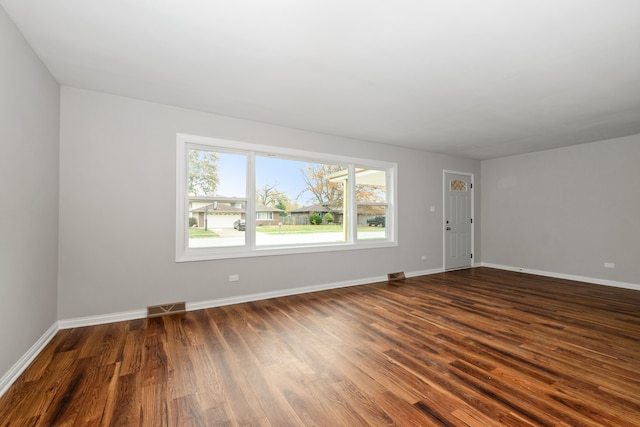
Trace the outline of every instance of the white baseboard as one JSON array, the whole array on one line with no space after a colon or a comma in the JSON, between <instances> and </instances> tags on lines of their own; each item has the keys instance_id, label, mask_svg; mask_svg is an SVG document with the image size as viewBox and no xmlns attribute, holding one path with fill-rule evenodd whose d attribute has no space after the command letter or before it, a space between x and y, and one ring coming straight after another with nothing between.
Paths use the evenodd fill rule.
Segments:
<instances>
[{"instance_id":1,"label":"white baseboard","mask_svg":"<svg viewBox=\"0 0 640 427\"><path fill-rule=\"evenodd\" d=\"M378 282L387 280L386 276L380 276L348 281L288 289L223 298L196 302L186 304L187 311L189 311L222 306L279 297L319 291ZM58 323L60 329L69 329L69 328L90 326L121 321L125 321L143 318L147 316L147 311L144 309L116 313L61 320Z\"/></svg>"},{"instance_id":2,"label":"white baseboard","mask_svg":"<svg viewBox=\"0 0 640 427\"><path fill-rule=\"evenodd\" d=\"M583 282L628 289L636 290L640 290L640 284L628 283L588 277L551 272L540 270L531 269L488 263L479 263L480 266L493 268L510 271L519 272L549 277Z\"/></svg>"},{"instance_id":3,"label":"white baseboard","mask_svg":"<svg viewBox=\"0 0 640 427\"><path fill-rule=\"evenodd\" d=\"M442 268L438 268L436 269L424 270L406 273L406 277L414 277L428 275L439 273L446 271Z\"/></svg>"},{"instance_id":4,"label":"white baseboard","mask_svg":"<svg viewBox=\"0 0 640 427\"><path fill-rule=\"evenodd\" d=\"M327 290L387 281L387 276L376 276L360 279L317 285L293 288L231 297L189 303L188 301L185 308L189 311L210 308L255 301L266 299ZM146 309L123 312L61 320L58 323L60 329L69 329L69 328L90 326L121 321L125 321L143 318L147 315ZM407 277L426 275L442 272L444 269L437 269L418 271L407 273Z\"/></svg>"},{"instance_id":5,"label":"white baseboard","mask_svg":"<svg viewBox=\"0 0 640 427\"><path fill-rule=\"evenodd\" d=\"M187 311L197 310L266 299L347 287L386 281L387 276L376 276L372 277L340 282L279 290L196 302L186 304ZM636 290L640 290L640 285L559 273L488 263L474 263L472 267L486 267L564 279ZM146 317L147 313L145 309L115 313L60 320L57 324L58 329L65 329L103 324L138 319ZM405 273L406 277L413 277L444 272L444 268L437 268Z\"/></svg>"},{"instance_id":6,"label":"white baseboard","mask_svg":"<svg viewBox=\"0 0 640 427\"><path fill-rule=\"evenodd\" d=\"M240 296L192 303L187 303L187 311L224 306L228 305L274 298L314 292L375 283L388 281L387 276L376 276L367 278L349 281L337 282L326 284L303 287L294 288ZM441 269L433 269L406 273L405 277L413 277L438 273L444 271Z\"/></svg>"},{"instance_id":7,"label":"white baseboard","mask_svg":"<svg viewBox=\"0 0 640 427\"><path fill-rule=\"evenodd\" d=\"M91 326L122 321L138 319L146 317L147 313L146 309L141 310L135 310L123 312L100 315L68 319L58 321L59 329L67 329L79 327Z\"/></svg>"},{"instance_id":8,"label":"white baseboard","mask_svg":"<svg viewBox=\"0 0 640 427\"><path fill-rule=\"evenodd\" d=\"M353 286L381 282L387 280L387 276L369 277L369 278L318 285L278 290L274 291L239 296L191 303L187 303L187 311L197 310L247 302L294 295L308 293Z\"/></svg>"},{"instance_id":9,"label":"white baseboard","mask_svg":"<svg viewBox=\"0 0 640 427\"><path fill-rule=\"evenodd\" d=\"M32 362L51 340L59 330L58 324L54 323L38 340L0 379L0 396L2 396Z\"/></svg>"}]
</instances>

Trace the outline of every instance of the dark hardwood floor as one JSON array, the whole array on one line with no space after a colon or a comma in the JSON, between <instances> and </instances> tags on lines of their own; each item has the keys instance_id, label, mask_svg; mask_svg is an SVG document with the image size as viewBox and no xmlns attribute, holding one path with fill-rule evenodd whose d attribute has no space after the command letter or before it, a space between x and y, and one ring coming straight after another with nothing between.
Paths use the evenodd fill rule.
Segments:
<instances>
[{"instance_id":1,"label":"dark hardwood floor","mask_svg":"<svg viewBox=\"0 0 640 427\"><path fill-rule=\"evenodd\" d=\"M364 426L368 425L435 426L640 426L640 292L483 268L406 279L401 287L380 283L190 312L185 314L60 331L0 401L0 426Z\"/></svg>"}]
</instances>

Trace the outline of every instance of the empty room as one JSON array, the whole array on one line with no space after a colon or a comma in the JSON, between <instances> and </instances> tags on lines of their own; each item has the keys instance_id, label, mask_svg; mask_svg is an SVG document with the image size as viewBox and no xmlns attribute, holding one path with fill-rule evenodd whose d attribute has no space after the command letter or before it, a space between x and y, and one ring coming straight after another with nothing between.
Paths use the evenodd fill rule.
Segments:
<instances>
[{"instance_id":1,"label":"empty room","mask_svg":"<svg viewBox=\"0 0 640 427\"><path fill-rule=\"evenodd\" d=\"M0 426L640 426L640 54L640 2L628 0L491 1L201 1L0 0L0 200Z\"/></svg>"}]
</instances>

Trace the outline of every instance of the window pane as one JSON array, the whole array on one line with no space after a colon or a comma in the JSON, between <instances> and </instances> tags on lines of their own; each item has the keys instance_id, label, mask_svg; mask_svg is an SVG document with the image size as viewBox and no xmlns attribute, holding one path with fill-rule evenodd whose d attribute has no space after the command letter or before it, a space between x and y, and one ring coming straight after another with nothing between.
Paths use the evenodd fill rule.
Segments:
<instances>
[{"instance_id":1,"label":"window pane","mask_svg":"<svg viewBox=\"0 0 640 427\"><path fill-rule=\"evenodd\" d=\"M209 151L190 149L188 157L188 193L195 196L214 195L218 185L219 180L218 175L218 162L219 158L217 153Z\"/></svg>"},{"instance_id":2,"label":"window pane","mask_svg":"<svg viewBox=\"0 0 640 427\"><path fill-rule=\"evenodd\" d=\"M465 192L467 191L467 187L466 182L459 180L453 180L451 181L450 182L450 191L461 191Z\"/></svg>"},{"instance_id":3,"label":"window pane","mask_svg":"<svg viewBox=\"0 0 640 427\"><path fill-rule=\"evenodd\" d=\"M366 204L357 204L358 226L357 237L359 240L366 239L387 239L387 234L386 222L387 214L386 215L387 205Z\"/></svg>"},{"instance_id":4,"label":"window pane","mask_svg":"<svg viewBox=\"0 0 640 427\"><path fill-rule=\"evenodd\" d=\"M190 209L189 214L189 237L188 244L189 248L196 248L240 246L245 245L245 221L246 205L245 201L219 199L215 200L193 197L189 202Z\"/></svg>"},{"instance_id":5,"label":"window pane","mask_svg":"<svg viewBox=\"0 0 640 427\"><path fill-rule=\"evenodd\" d=\"M356 168L356 202L380 203L384 203L387 201L386 180L386 173L384 170L380 170L360 168Z\"/></svg>"},{"instance_id":6,"label":"window pane","mask_svg":"<svg viewBox=\"0 0 640 427\"><path fill-rule=\"evenodd\" d=\"M346 232L342 221L344 196L344 184L347 173L346 166L308 162L269 156L257 156L256 157L256 212L258 219L256 229L256 245L275 245L308 244L346 241Z\"/></svg>"},{"instance_id":7,"label":"window pane","mask_svg":"<svg viewBox=\"0 0 640 427\"><path fill-rule=\"evenodd\" d=\"M271 211L262 211L258 210L257 213L257 217L256 215L257 220L273 220L273 212ZM260 225L262 224L257 224Z\"/></svg>"},{"instance_id":8,"label":"window pane","mask_svg":"<svg viewBox=\"0 0 640 427\"><path fill-rule=\"evenodd\" d=\"M244 233L246 206L246 155L197 149L189 149L188 174L188 225L189 229L188 248L198 248L239 246L245 245L245 237Z\"/></svg>"},{"instance_id":9,"label":"window pane","mask_svg":"<svg viewBox=\"0 0 640 427\"><path fill-rule=\"evenodd\" d=\"M358 230L357 235L357 239L383 239L387 238L386 227L386 203L387 199L386 178L386 171L367 168L356 168L356 194Z\"/></svg>"}]
</instances>

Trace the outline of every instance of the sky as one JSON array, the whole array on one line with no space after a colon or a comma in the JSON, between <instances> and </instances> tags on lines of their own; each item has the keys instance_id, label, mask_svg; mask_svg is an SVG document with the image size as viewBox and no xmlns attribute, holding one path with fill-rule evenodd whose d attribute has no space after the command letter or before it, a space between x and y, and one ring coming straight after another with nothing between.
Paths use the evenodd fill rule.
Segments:
<instances>
[{"instance_id":1,"label":"sky","mask_svg":"<svg viewBox=\"0 0 640 427\"><path fill-rule=\"evenodd\" d=\"M296 202L303 206L314 204L313 196L308 191L298 197L300 193L306 186L302 179L301 170L304 170L309 162L305 162L258 156L256 160L256 185L258 190L266 185L271 186L276 185L276 189L287 194L292 202ZM220 181L217 193L222 196L235 197L245 197L246 175L245 156L236 154L218 152L219 159L218 163L218 174Z\"/></svg>"}]
</instances>

